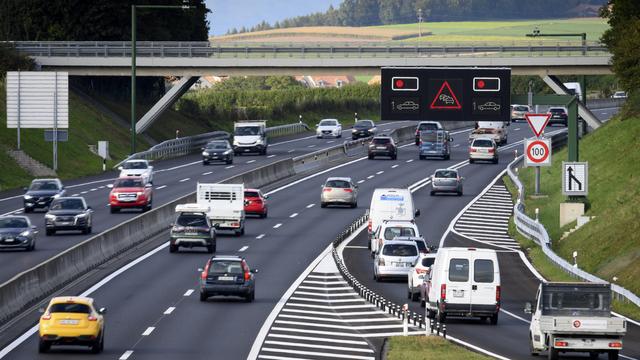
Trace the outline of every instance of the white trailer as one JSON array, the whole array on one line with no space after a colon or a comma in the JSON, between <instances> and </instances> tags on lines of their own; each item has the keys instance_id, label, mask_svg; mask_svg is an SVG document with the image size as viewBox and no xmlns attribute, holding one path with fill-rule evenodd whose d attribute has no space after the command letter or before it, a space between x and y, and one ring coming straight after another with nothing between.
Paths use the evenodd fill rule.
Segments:
<instances>
[{"instance_id":1,"label":"white trailer","mask_svg":"<svg viewBox=\"0 0 640 360\"><path fill-rule=\"evenodd\" d=\"M197 203L202 206L210 208L207 214L208 217L218 230L228 230L232 231L237 235L243 235L245 223L244 201L244 184L223 184L197 183Z\"/></svg>"}]
</instances>

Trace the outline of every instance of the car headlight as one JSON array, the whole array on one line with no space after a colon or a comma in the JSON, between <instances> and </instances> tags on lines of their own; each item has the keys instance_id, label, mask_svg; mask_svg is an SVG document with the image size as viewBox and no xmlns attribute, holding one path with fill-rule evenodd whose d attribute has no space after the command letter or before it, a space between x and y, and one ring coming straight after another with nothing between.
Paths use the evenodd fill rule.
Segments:
<instances>
[{"instance_id":1,"label":"car headlight","mask_svg":"<svg viewBox=\"0 0 640 360\"><path fill-rule=\"evenodd\" d=\"M26 230L22 232L19 235L19 236L24 237L28 237L30 235L30 231L28 230Z\"/></svg>"},{"instance_id":2,"label":"car headlight","mask_svg":"<svg viewBox=\"0 0 640 360\"><path fill-rule=\"evenodd\" d=\"M358 130L354 128L355 129L352 129L353 134L354 133L358 131Z\"/></svg>"},{"instance_id":3,"label":"car headlight","mask_svg":"<svg viewBox=\"0 0 640 360\"><path fill-rule=\"evenodd\" d=\"M143 192L136 192L136 195L139 196L143 195Z\"/></svg>"},{"instance_id":4,"label":"car headlight","mask_svg":"<svg viewBox=\"0 0 640 360\"><path fill-rule=\"evenodd\" d=\"M24 198L25 200L29 200L33 198L31 195L26 195L25 193Z\"/></svg>"},{"instance_id":5,"label":"car headlight","mask_svg":"<svg viewBox=\"0 0 640 360\"><path fill-rule=\"evenodd\" d=\"M61 195L60 194L56 194L51 198L55 199L59 198Z\"/></svg>"},{"instance_id":6,"label":"car headlight","mask_svg":"<svg viewBox=\"0 0 640 360\"><path fill-rule=\"evenodd\" d=\"M52 214L46 214L45 217L45 219L50 220L55 220L56 218L56 216Z\"/></svg>"},{"instance_id":7,"label":"car headlight","mask_svg":"<svg viewBox=\"0 0 640 360\"><path fill-rule=\"evenodd\" d=\"M224 155L228 155L231 154L232 150L230 149L226 151L222 154Z\"/></svg>"},{"instance_id":8,"label":"car headlight","mask_svg":"<svg viewBox=\"0 0 640 360\"><path fill-rule=\"evenodd\" d=\"M209 153L205 151L201 153L203 154L201 155L205 156L209 156Z\"/></svg>"},{"instance_id":9,"label":"car headlight","mask_svg":"<svg viewBox=\"0 0 640 360\"><path fill-rule=\"evenodd\" d=\"M256 140L256 144L262 144L263 143L263 139L261 138L260 138Z\"/></svg>"},{"instance_id":10,"label":"car headlight","mask_svg":"<svg viewBox=\"0 0 640 360\"><path fill-rule=\"evenodd\" d=\"M87 216L87 214L83 213L82 214L78 214L74 217L79 218L83 218Z\"/></svg>"}]
</instances>

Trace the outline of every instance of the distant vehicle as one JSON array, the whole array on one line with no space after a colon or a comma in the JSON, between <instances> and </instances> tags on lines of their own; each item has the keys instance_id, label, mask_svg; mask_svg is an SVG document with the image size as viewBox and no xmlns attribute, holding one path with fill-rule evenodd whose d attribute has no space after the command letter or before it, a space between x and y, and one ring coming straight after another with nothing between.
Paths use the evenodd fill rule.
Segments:
<instances>
[{"instance_id":1,"label":"distant vehicle","mask_svg":"<svg viewBox=\"0 0 640 360\"><path fill-rule=\"evenodd\" d=\"M340 123L337 119L322 119L316 126L316 137L319 138L329 137L342 138L342 127Z\"/></svg>"},{"instance_id":2,"label":"distant vehicle","mask_svg":"<svg viewBox=\"0 0 640 360\"><path fill-rule=\"evenodd\" d=\"M495 111L500 110L501 106L494 102L489 101L479 106L478 107L479 110L483 111L487 110L491 110Z\"/></svg>"},{"instance_id":3,"label":"distant vehicle","mask_svg":"<svg viewBox=\"0 0 640 360\"><path fill-rule=\"evenodd\" d=\"M415 301L419 301L424 281L429 272L431 267L435 261L436 253L427 253L425 254L421 254L419 258L417 259L407 277L408 279L408 299Z\"/></svg>"},{"instance_id":4,"label":"distant vehicle","mask_svg":"<svg viewBox=\"0 0 640 360\"><path fill-rule=\"evenodd\" d=\"M105 328L104 316L106 308L97 308L93 298L73 296L52 297L46 309L42 309L43 314L38 321L39 344L38 348L40 353L45 353L49 351L52 345L77 345L90 347L92 353L98 353L103 352Z\"/></svg>"},{"instance_id":5,"label":"distant vehicle","mask_svg":"<svg viewBox=\"0 0 640 360\"><path fill-rule=\"evenodd\" d=\"M240 155L244 153L257 153L261 155L266 155L268 147L268 138L266 134L266 121L260 120L256 121L251 121L234 122L233 150L235 155Z\"/></svg>"},{"instance_id":6,"label":"distant vehicle","mask_svg":"<svg viewBox=\"0 0 640 360\"><path fill-rule=\"evenodd\" d=\"M209 259L203 269L197 269L201 272L200 281L200 301L205 302L209 297L218 295L227 296L235 296L244 297L247 302L252 302L255 298L255 274L259 271L256 269L250 269L244 258L232 255L220 256L215 255Z\"/></svg>"},{"instance_id":7,"label":"distant vehicle","mask_svg":"<svg viewBox=\"0 0 640 360\"><path fill-rule=\"evenodd\" d=\"M512 104L511 115L511 120L515 122L515 121L520 120L525 120L525 114L532 112L528 105L520 105L514 104L513 106Z\"/></svg>"},{"instance_id":8,"label":"distant vehicle","mask_svg":"<svg viewBox=\"0 0 640 360\"><path fill-rule=\"evenodd\" d=\"M245 213L244 208L245 204L244 197L244 184L223 184L197 183L197 204L208 209L207 215L217 230L229 230L234 232L236 236L244 235L245 229Z\"/></svg>"},{"instance_id":9,"label":"distant vehicle","mask_svg":"<svg viewBox=\"0 0 640 360\"><path fill-rule=\"evenodd\" d=\"M379 250L375 253L373 276L374 280L379 282L383 279L390 278L397 278L404 279L411 270L411 268L419 256L417 245L412 241L389 240L384 242Z\"/></svg>"},{"instance_id":10,"label":"distant vehicle","mask_svg":"<svg viewBox=\"0 0 640 360\"><path fill-rule=\"evenodd\" d=\"M357 208L357 202L358 186L353 183L351 178L347 177L329 177L321 187L321 207L324 208L330 205L348 205L352 208Z\"/></svg>"},{"instance_id":11,"label":"distant vehicle","mask_svg":"<svg viewBox=\"0 0 640 360\"><path fill-rule=\"evenodd\" d=\"M548 114L552 114L549 120L547 125L559 124L564 126L568 126L568 116L566 108L562 107L550 107L548 110Z\"/></svg>"},{"instance_id":12,"label":"distant vehicle","mask_svg":"<svg viewBox=\"0 0 640 360\"><path fill-rule=\"evenodd\" d=\"M563 84L568 91L569 96L570 95L575 95L577 96L579 101L584 101L584 97L582 91L581 86L579 82L568 82Z\"/></svg>"},{"instance_id":13,"label":"distant vehicle","mask_svg":"<svg viewBox=\"0 0 640 360\"><path fill-rule=\"evenodd\" d=\"M431 318L437 318L439 323L445 323L448 316L477 317L483 319L489 319L492 325L497 324L501 298L500 275L498 260L496 250L486 249L453 247L451 248L440 248L437 253L435 261L431 268L426 286L426 297L423 301L427 308L427 316Z\"/></svg>"},{"instance_id":14,"label":"distant vehicle","mask_svg":"<svg viewBox=\"0 0 640 360\"><path fill-rule=\"evenodd\" d=\"M543 351L548 351L548 359L558 359L559 352L588 352L591 359L598 358L599 354L604 353L608 355L608 359L614 360L619 358L619 353L623 347L622 339L626 332L627 327L624 318L611 315L611 286L607 283L600 283L576 282L570 283L544 282L539 285L534 304L526 303L525 313L532 314L529 330L530 351L532 355L538 355Z\"/></svg>"},{"instance_id":15,"label":"distant vehicle","mask_svg":"<svg viewBox=\"0 0 640 360\"><path fill-rule=\"evenodd\" d=\"M87 205L83 197L61 197L52 201L49 211L45 214L45 227L47 236L54 235L57 231L78 230L85 234L90 234L92 231L92 217L93 211L91 207Z\"/></svg>"},{"instance_id":16,"label":"distant vehicle","mask_svg":"<svg viewBox=\"0 0 640 360\"><path fill-rule=\"evenodd\" d=\"M31 251L35 250L36 244L36 239L38 232L35 225L31 224L29 217L25 216L18 216L13 215L9 216L0 216L0 249L19 249L21 248L27 251Z\"/></svg>"},{"instance_id":17,"label":"distant vehicle","mask_svg":"<svg viewBox=\"0 0 640 360\"><path fill-rule=\"evenodd\" d=\"M233 153L233 149L227 140L215 140L207 143L203 149L202 155L202 159L203 165L208 165L212 161L221 161L227 164L232 164L234 155Z\"/></svg>"},{"instance_id":18,"label":"distant vehicle","mask_svg":"<svg viewBox=\"0 0 640 360\"><path fill-rule=\"evenodd\" d=\"M408 241L414 241L416 244L418 248L418 252L422 255L427 254L431 252L433 248L428 246L426 240L421 236L397 236L393 239L397 240Z\"/></svg>"},{"instance_id":19,"label":"distant vehicle","mask_svg":"<svg viewBox=\"0 0 640 360\"><path fill-rule=\"evenodd\" d=\"M506 135L504 129L498 128L486 128L482 127L472 131L469 135L469 141L471 142L476 139L485 138L492 139L498 146L507 142Z\"/></svg>"},{"instance_id":20,"label":"distant vehicle","mask_svg":"<svg viewBox=\"0 0 640 360\"><path fill-rule=\"evenodd\" d=\"M439 157L445 160L450 160L450 145L453 140L448 131L442 130L427 130L420 132L419 153L419 159L422 160L431 157Z\"/></svg>"},{"instance_id":21,"label":"distant vehicle","mask_svg":"<svg viewBox=\"0 0 640 360\"><path fill-rule=\"evenodd\" d=\"M178 204L175 209L176 217L174 223L171 223L169 251L173 253L178 251L180 247L185 247L189 248L198 247L205 247L208 253L214 253L216 250L216 240L217 236L215 228L207 216L209 209L198 204Z\"/></svg>"},{"instance_id":22,"label":"distant vehicle","mask_svg":"<svg viewBox=\"0 0 640 360\"><path fill-rule=\"evenodd\" d=\"M379 188L374 190L369 208L368 223L368 232L370 240L374 233L385 220L400 220L409 221L420 215L420 211L415 209L411 192L405 188ZM374 253L378 248L371 245L377 246L377 242L369 241L369 247Z\"/></svg>"},{"instance_id":23,"label":"distant vehicle","mask_svg":"<svg viewBox=\"0 0 640 360\"><path fill-rule=\"evenodd\" d=\"M117 213L122 209L137 208L141 209L143 212L151 209L153 200L153 189L151 184L145 182L145 178L141 177L123 177L118 179L112 184L108 185L111 190L109 196L109 205L111 213Z\"/></svg>"},{"instance_id":24,"label":"distant vehicle","mask_svg":"<svg viewBox=\"0 0 640 360\"><path fill-rule=\"evenodd\" d=\"M146 183L153 183L153 166L151 166L147 160L140 159L130 160L125 162L117 168L121 171L119 177L143 177Z\"/></svg>"},{"instance_id":25,"label":"distant vehicle","mask_svg":"<svg viewBox=\"0 0 640 360\"><path fill-rule=\"evenodd\" d=\"M381 224L374 230L371 236L371 242L370 247L372 250L371 254L374 258L376 253L385 241L393 240L399 237L409 237L408 241L413 241L413 238L421 236L418 228L414 220L383 220Z\"/></svg>"},{"instance_id":26,"label":"distant vehicle","mask_svg":"<svg viewBox=\"0 0 640 360\"><path fill-rule=\"evenodd\" d=\"M463 192L463 182L464 178L460 176L458 170L452 169L439 169L434 172L431 178L431 183L432 187L430 193L431 196L433 196L437 193L454 193L459 196L462 196Z\"/></svg>"},{"instance_id":27,"label":"distant vehicle","mask_svg":"<svg viewBox=\"0 0 640 360\"><path fill-rule=\"evenodd\" d=\"M389 157L393 160L397 160L397 147L393 139L389 136L375 136L371 141L368 147L368 159L375 159L376 156L384 156Z\"/></svg>"},{"instance_id":28,"label":"distant vehicle","mask_svg":"<svg viewBox=\"0 0 640 360\"><path fill-rule=\"evenodd\" d=\"M373 136L377 133L377 129L374 122L371 120L358 120L355 124L352 130L352 140L356 140L360 138L365 138Z\"/></svg>"},{"instance_id":29,"label":"distant vehicle","mask_svg":"<svg viewBox=\"0 0 640 360\"><path fill-rule=\"evenodd\" d=\"M441 101L448 105L453 104L455 103L454 98L450 96L445 94L440 94L439 99Z\"/></svg>"},{"instance_id":30,"label":"distant vehicle","mask_svg":"<svg viewBox=\"0 0 640 360\"><path fill-rule=\"evenodd\" d=\"M60 180L56 178L52 178L50 179L34 179L29 187L23 190L27 192L23 196L24 213L29 213L38 208L46 208L50 205L51 201L65 195L66 191L65 188Z\"/></svg>"},{"instance_id":31,"label":"distant vehicle","mask_svg":"<svg viewBox=\"0 0 640 360\"><path fill-rule=\"evenodd\" d=\"M444 130L444 129L440 123L441 122L433 121L420 121L417 126L416 128L415 137L415 145L419 145L420 141L420 133L424 131L431 131Z\"/></svg>"},{"instance_id":32,"label":"distant vehicle","mask_svg":"<svg viewBox=\"0 0 640 360\"><path fill-rule=\"evenodd\" d=\"M616 91L612 96L611 94L611 98L616 99L626 99L627 97L627 95L625 91Z\"/></svg>"},{"instance_id":33,"label":"distant vehicle","mask_svg":"<svg viewBox=\"0 0 640 360\"><path fill-rule=\"evenodd\" d=\"M406 101L401 104L400 104L395 107L399 110L418 110L419 108L419 104L409 100L410 101Z\"/></svg>"},{"instance_id":34,"label":"distant vehicle","mask_svg":"<svg viewBox=\"0 0 640 360\"><path fill-rule=\"evenodd\" d=\"M477 138L472 140L469 149L469 161L472 165L476 161L480 160L485 161L491 161L495 164L497 164L499 160L498 155L498 151L497 146L494 140L490 138Z\"/></svg>"},{"instance_id":35,"label":"distant vehicle","mask_svg":"<svg viewBox=\"0 0 640 360\"><path fill-rule=\"evenodd\" d=\"M266 218L268 214L268 200L269 196L264 194L258 189L244 189L245 205L245 214L251 214L260 216L262 218Z\"/></svg>"}]
</instances>

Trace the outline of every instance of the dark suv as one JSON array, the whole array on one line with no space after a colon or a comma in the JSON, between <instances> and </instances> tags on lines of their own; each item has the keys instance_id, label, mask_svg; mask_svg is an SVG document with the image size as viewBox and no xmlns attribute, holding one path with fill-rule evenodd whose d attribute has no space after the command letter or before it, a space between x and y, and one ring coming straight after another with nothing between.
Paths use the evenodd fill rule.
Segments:
<instances>
[{"instance_id":1,"label":"dark suv","mask_svg":"<svg viewBox=\"0 0 640 360\"><path fill-rule=\"evenodd\" d=\"M27 192L23 195L24 207L24 212L27 213L31 212L37 208L44 208L48 207L53 199L64 196L65 192L65 188L59 179L55 178L50 179L34 179L29 187L23 189Z\"/></svg>"},{"instance_id":2,"label":"dark suv","mask_svg":"<svg viewBox=\"0 0 640 360\"><path fill-rule=\"evenodd\" d=\"M393 160L397 160L397 147L392 137L386 136L375 136L371 141L368 148L368 158L373 159L377 156L388 156Z\"/></svg>"},{"instance_id":3,"label":"dark suv","mask_svg":"<svg viewBox=\"0 0 640 360\"><path fill-rule=\"evenodd\" d=\"M203 148L202 157L203 165L208 165L212 161L221 161L227 164L233 164L233 149L227 140L214 140L216 141L211 141Z\"/></svg>"},{"instance_id":4,"label":"dark suv","mask_svg":"<svg viewBox=\"0 0 640 360\"><path fill-rule=\"evenodd\" d=\"M551 116L548 122L548 125L559 124L566 126L567 126L568 122L568 115L564 107L551 107L548 111L551 115Z\"/></svg>"},{"instance_id":5,"label":"dark suv","mask_svg":"<svg viewBox=\"0 0 640 360\"><path fill-rule=\"evenodd\" d=\"M206 210L199 209L193 204L186 204L182 205L177 205L176 210L177 216L174 224L171 225L170 234L170 240L169 251L172 253L179 251L179 247L186 247L190 248L197 247L206 247L208 253L214 253L216 250L216 231L214 227L211 223L206 214Z\"/></svg>"},{"instance_id":6,"label":"dark suv","mask_svg":"<svg viewBox=\"0 0 640 360\"><path fill-rule=\"evenodd\" d=\"M375 124L372 120L358 120L355 124L352 130L352 140L356 140L360 138L364 138L374 136L377 130Z\"/></svg>"},{"instance_id":7,"label":"dark suv","mask_svg":"<svg viewBox=\"0 0 640 360\"><path fill-rule=\"evenodd\" d=\"M61 197L52 201L48 211L45 216L45 220L46 236L52 235L61 230L80 230L84 234L88 234L92 232L92 215L93 211L91 207L86 204L84 198L80 197Z\"/></svg>"},{"instance_id":8,"label":"dark suv","mask_svg":"<svg viewBox=\"0 0 640 360\"><path fill-rule=\"evenodd\" d=\"M200 301L206 301L209 297L217 295L228 296L237 296L244 297L247 302L252 302L255 298L255 274L259 271L256 269L251 270L244 259L238 256L229 255L227 256L213 256L207 262L204 269L198 269L201 273L200 286Z\"/></svg>"}]
</instances>

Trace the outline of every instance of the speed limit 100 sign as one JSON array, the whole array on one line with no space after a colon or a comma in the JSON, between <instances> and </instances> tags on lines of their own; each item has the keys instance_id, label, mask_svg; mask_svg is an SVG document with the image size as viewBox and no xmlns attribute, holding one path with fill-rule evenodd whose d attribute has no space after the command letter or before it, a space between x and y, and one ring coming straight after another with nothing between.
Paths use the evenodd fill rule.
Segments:
<instances>
[{"instance_id":1,"label":"speed limit 100 sign","mask_svg":"<svg viewBox=\"0 0 640 360\"><path fill-rule=\"evenodd\" d=\"M532 139L528 139L525 143L525 166L551 166L551 140L547 138L536 139L534 138Z\"/></svg>"}]
</instances>

